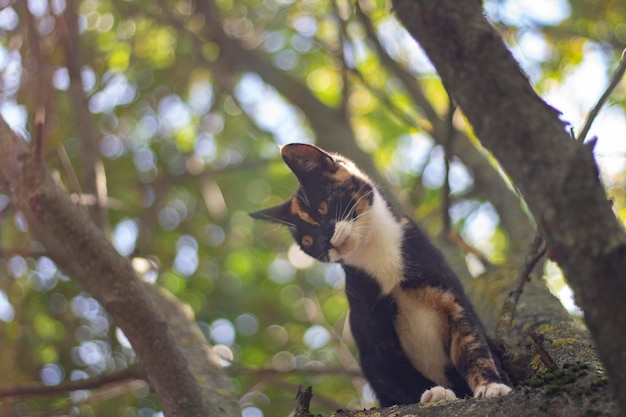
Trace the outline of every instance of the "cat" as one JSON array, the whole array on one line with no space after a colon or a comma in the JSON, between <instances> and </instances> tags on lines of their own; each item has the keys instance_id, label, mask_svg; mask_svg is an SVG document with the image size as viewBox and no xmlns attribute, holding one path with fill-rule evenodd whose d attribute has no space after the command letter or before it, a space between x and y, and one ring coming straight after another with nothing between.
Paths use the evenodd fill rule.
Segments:
<instances>
[{"instance_id":1,"label":"cat","mask_svg":"<svg viewBox=\"0 0 626 417\"><path fill-rule=\"evenodd\" d=\"M397 212L384 197L376 185L347 158L307 144L289 144L280 148L282 157L301 185L295 195L283 204L253 213L252 217L285 225L305 253L319 261L340 263L345 271L345 290L349 303L349 323L359 351L361 367L381 406L456 399L471 395L476 398L504 396L510 392L497 358L490 348L482 327L459 281L442 256L415 222Z\"/></svg>"}]
</instances>

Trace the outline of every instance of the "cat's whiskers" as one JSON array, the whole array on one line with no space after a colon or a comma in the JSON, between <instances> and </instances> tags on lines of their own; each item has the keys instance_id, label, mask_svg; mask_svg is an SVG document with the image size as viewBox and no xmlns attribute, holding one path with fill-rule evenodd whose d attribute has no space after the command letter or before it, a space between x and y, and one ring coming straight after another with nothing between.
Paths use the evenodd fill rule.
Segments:
<instances>
[{"instance_id":1,"label":"cat's whiskers","mask_svg":"<svg viewBox=\"0 0 626 417\"><path fill-rule=\"evenodd\" d=\"M371 190L363 195L359 193L367 186L364 182L355 193L355 195L359 195L359 199L358 199L352 204L347 205L344 210L341 210L341 214L336 220L338 221L346 219L350 217L360 201L364 198L368 197L372 192Z\"/></svg>"},{"instance_id":2,"label":"cat's whiskers","mask_svg":"<svg viewBox=\"0 0 626 417\"><path fill-rule=\"evenodd\" d=\"M275 224L271 227L270 227L258 237L263 241L267 241L273 243L279 241L285 241L281 236L286 236L285 229L282 225ZM291 230L291 227L288 228Z\"/></svg>"},{"instance_id":3,"label":"cat's whiskers","mask_svg":"<svg viewBox=\"0 0 626 417\"><path fill-rule=\"evenodd\" d=\"M301 197L301 198L307 207L311 207L311 206L310 202L306 193L306 190L302 187L300 187L298 191L298 193Z\"/></svg>"},{"instance_id":4,"label":"cat's whiskers","mask_svg":"<svg viewBox=\"0 0 626 417\"><path fill-rule=\"evenodd\" d=\"M348 218L352 217L352 215L357 208L360 202L369 197L373 192L372 190L371 190L364 194L359 194L360 192L365 186L363 184L356 194L360 196L359 197L350 208L348 212L344 217L344 218ZM359 217L366 212L363 212L354 217L356 218L355 219Z\"/></svg>"}]
</instances>

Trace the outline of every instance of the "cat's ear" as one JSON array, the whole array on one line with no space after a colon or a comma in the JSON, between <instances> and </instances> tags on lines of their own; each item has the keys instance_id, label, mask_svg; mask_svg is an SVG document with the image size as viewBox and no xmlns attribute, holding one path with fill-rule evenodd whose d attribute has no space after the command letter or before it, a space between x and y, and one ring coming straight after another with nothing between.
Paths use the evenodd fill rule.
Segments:
<instances>
[{"instance_id":1,"label":"cat's ear","mask_svg":"<svg viewBox=\"0 0 626 417\"><path fill-rule=\"evenodd\" d=\"M333 172L337 170L337 165L334 159L330 154L315 146L307 144L293 143L281 147L281 155L288 166L301 181L314 171L329 171Z\"/></svg>"},{"instance_id":2,"label":"cat's ear","mask_svg":"<svg viewBox=\"0 0 626 417\"><path fill-rule=\"evenodd\" d=\"M290 227L294 225L292 220L293 216L291 212L291 200L289 200L284 203L279 205L255 212L249 214L252 218L257 219L268 221L284 225Z\"/></svg>"}]
</instances>

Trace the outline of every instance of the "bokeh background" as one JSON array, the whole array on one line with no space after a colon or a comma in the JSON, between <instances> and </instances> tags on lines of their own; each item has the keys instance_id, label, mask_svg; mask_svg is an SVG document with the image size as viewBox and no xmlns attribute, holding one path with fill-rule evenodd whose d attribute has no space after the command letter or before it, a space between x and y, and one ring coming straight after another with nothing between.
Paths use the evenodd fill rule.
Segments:
<instances>
[{"instance_id":1,"label":"bokeh background","mask_svg":"<svg viewBox=\"0 0 626 417\"><path fill-rule=\"evenodd\" d=\"M323 265L306 257L279 226L254 223L247 213L282 202L296 190L297 183L279 157L277 145L293 142L315 143L353 158L433 236L441 235L447 223L441 209L447 207L451 226L472 249L463 253L471 274L478 275L491 263L504 263L522 233L512 226L515 222L484 180L492 175L506 182L497 165L480 146L459 110L450 115L449 98L427 58L399 24L385 1L201 0L0 0L0 116L29 141L37 108L46 108L45 158L59 182L79 202L92 205L96 197L81 188L86 131L95 136L98 192L106 206L105 225L118 252L129 258L142 279L163 286L192 307L200 327L231 373L246 417L289 415L298 384L315 386L314 410L372 407L375 398L359 373L355 347L347 326L343 271L336 265ZM0 195L0 387L39 382L48 386L121 370L136 360L129 342L95 300L45 256L45 249L30 238L23 215L12 207L10 195ZM626 45L626 2L615 0L485 0L484 9L541 96L559 111L576 135L590 109L604 91ZM0 398L0 415L108 415L149 417L161 414L158 401L142 381L128 382L54 397ZM598 136L595 152L607 191L620 218L626 219L626 83L622 80L596 120L588 137ZM545 281L572 314L580 314L556 265L545 264ZM447 159L444 148L449 124L466 145ZM533 225L519 202L518 221L528 229ZM514 186L508 184L507 191L516 199ZM450 203L442 197L450 187Z\"/></svg>"}]
</instances>

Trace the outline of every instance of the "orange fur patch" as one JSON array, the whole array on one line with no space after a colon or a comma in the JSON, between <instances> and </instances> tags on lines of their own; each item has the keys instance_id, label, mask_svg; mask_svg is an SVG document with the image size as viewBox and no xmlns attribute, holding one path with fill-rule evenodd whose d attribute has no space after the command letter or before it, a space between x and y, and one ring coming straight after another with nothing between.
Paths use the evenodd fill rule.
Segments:
<instances>
[{"instance_id":1,"label":"orange fur patch","mask_svg":"<svg viewBox=\"0 0 626 417\"><path fill-rule=\"evenodd\" d=\"M312 217L301 208L297 199L297 198L293 197L291 201L291 210L292 214L296 215L302 219L304 221L313 225L319 225L319 223L315 221Z\"/></svg>"},{"instance_id":2,"label":"orange fur patch","mask_svg":"<svg viewBox=\"0 0 626 417\"><path fill-rule=\"evenodd\" d=\"M450 341L451 323L463 314L463 309L454 299L452 294L444 290L432 287L409 289L397 286L392 293L398 307L398 315L395 322L395 327L404 351L414 366L428 378L440 385L449 386L445 373L445 368L452 362L447 352L447 347Z\"/></svg>"},{"instance_id":3,"label":"orange fur patch","mask_svg":"<svg viewBox=\"0 0 626 417\"><path fill-rule=\"evenodd\" d=\"M341 165L339 165L337 170L333 172L330 174L330 178L331 178L338 183L341 183L349 180L353 175L347 168Z\"/></svg>"},{"instance_id":4,"label":"orange fur patch","mask_svg":"<svg viewBox=\"0 0 626 417\"><path fill-rule=\"evenodd\" d=\"M367 198L367 196L360 195L359 193L356 193L353 198L356 202L355 212L357 216L359 216L364 213L364 212L370 208L370 204Z\"/></svg>"}]
</instances>

